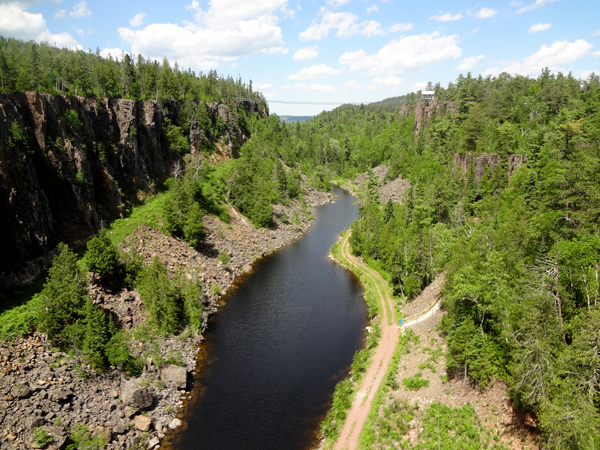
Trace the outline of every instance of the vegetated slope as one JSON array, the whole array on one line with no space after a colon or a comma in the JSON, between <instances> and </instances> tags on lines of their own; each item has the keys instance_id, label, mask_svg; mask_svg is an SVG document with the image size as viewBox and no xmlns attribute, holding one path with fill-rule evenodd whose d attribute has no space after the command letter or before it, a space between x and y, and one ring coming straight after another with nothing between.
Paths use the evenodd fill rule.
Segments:
<instances>
[{"instance_id":1,"label":"vegetated slope","mask_svg":"<svg viewBox=\"0 0 600 450\"><path fill-rule=\"evenodd\" d=\"M597 347L600 337L599 287L596 275L600 258L599 219L600 94L599 79L594 75L584 82L545 70L537 79L504 75L494 79L459 77L458 82L438 91L438 103L424 102L403 109L395 126L400 132L395 136L387 179L399 175L411 182L402 204L380 204L378 196L367 189L360 219L352 226L352 249L386 273L399 293L411 299L441 271L448 269L443 295L446 314L441 323L447 341L446 366L449 376L466 379L484 390L495 377L507 381L509 393L518 409L535 414L545 448L591 448L598 443L598 364ZM424 111L418 127L414 111ZM456 102L456 110L445 108L445 102ZM374 176L369 186L378 186Z\"/></svg>"}]
</instances>

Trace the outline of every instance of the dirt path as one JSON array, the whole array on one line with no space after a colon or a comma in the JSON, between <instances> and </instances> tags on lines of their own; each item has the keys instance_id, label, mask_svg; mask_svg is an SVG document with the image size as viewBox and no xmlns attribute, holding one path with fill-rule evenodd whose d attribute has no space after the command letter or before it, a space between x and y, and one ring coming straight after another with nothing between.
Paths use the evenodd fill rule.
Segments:
<instances>
[{"instance_id":1,"label":"dirt path","mask_svg":"<svg viewBox=\"0 0 600 450\"><path fill-rule=\"evenodd\" d=\"M339 450L350 450L358 448L358 438L371 408L372 402L385 375L389 364L392 359L399 337L399 326L395 323L393 313L394 303L387 286L387 282L375 270L371 269L352 255L349 250L349 233L341 244L341 253L351 265L362 270L375 286L382 305L381 338L373 356L372 362L362 380L361 386L356 395L343 428L334 449Z\"/></svg>"}]
</instances>

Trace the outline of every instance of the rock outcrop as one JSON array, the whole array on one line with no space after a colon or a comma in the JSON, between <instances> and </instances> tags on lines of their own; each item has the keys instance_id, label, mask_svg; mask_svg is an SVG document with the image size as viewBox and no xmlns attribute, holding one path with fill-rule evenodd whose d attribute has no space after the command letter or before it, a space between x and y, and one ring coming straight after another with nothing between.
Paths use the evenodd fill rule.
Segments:
<instances>
[{"instance_id":1,"label":"rock outcrop","mask_svg":"<svg viewBox=\"0 0 600 450\"><path fill-rule=\"evenodd\" d=\"M182 107L181 102L169 102L163 106L157 102L120 99L92 99L75 96L55 96L30 92L0 95L0 212L0 287L28 283L49 265L52 251L59 242L76 243L89 239L98 229L103 221L121 216L130 203L141 192L151 192L168 176L179 157L169 146L165 131L166 119L176 122ZM234 114L227 105L209 103L205 106L210 117L222 119L226 126L217 137L212 129L202 130L193 116L189 134L192 153L198 154L203 144L216 147L214 158L222 159L237 156L239 149L248 138L246 130L239 127ZM246 101L236 105L251 114L260 112L258 103Z\"/></svg>"},{"instance_id":2,"label":"rock outcrop","mask_svg":"<svg viewBox=\"0 0 600 450\"><path fill-rule=\"evenodd\" d=\"M501 158L498 154L492 153L487 153L475 154L468 152L463 155L458 153L454 154L454 162L455 168L461 172L463 176L466 176L471 165L473 163L475 178L478 184L481 181L485 173L485 168L488 167L493 170L500 164ZM527 155L521 154L513 154L508 156L508 163L507 174L509 179L517 169L528 160Z\"/></svg>"},{"instance_id":3,"label":"rock outcrop","mask_svg":"<svg viewBox=\"0 0 600 450\"><path fill-rule=\"evenodd\" d=\"M414 114L415 118L414 129L415 136L418 136L419 134L434 115L441 115L449 113L453 116L457 113L458 102L443 102L432 100L421 100L416 103L410 104L403 104L399 112L399 117L402 117Z\"/></svg>"}]
</instances>

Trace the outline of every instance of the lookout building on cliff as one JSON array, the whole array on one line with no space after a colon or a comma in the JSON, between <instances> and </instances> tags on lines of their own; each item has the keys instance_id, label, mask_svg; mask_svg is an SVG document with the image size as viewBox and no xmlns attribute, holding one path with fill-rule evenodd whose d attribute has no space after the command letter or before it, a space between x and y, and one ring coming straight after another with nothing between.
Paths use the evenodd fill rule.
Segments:
<instances>
[{"instance_id":1,"label":"lookout building on cliff","mask_svg":"<svg viewBox=\"0 0 600 450\"><path fill-rule=\"evenodd\" d=\"M435 100L435 91L431 90L432 91L426 90L421 92L421 99L424 100Z\"/></svg>"}]
</instances>

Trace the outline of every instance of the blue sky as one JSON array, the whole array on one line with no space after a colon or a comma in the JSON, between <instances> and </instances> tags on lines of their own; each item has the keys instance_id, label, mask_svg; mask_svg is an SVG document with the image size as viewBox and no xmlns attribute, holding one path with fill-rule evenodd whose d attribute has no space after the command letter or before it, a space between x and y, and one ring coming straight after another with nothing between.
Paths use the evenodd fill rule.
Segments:
<instances>
[{"instance_id":1,"label":"blue sky","mask_svg":"<svg viewBox=\"0 0 600 450\"><path fill-rule=\"evenodd\" d=\"M272 101L320 102L369 102L418 90L430 81L446 85L461 73L495 75L503 71L537 77L543 67L574 73L577 78L586 78L591 71L600 72L600 0L440 1L330 0L309 1L287 0L192 0L161 2L131 1L24 0L19 2L0 0L0 35L47 41L59 45L95 50L118 57L125 51L158 59L166 56L170 62L197 71L211 69L250 81ZM299 105L271 103L270 110L279 114L312 115L335 105Z\"/></svg>"}]
</instances>

